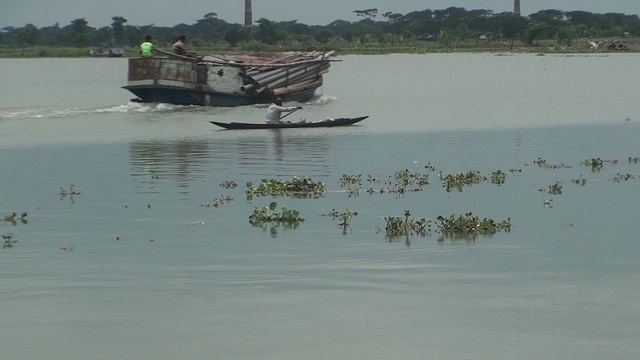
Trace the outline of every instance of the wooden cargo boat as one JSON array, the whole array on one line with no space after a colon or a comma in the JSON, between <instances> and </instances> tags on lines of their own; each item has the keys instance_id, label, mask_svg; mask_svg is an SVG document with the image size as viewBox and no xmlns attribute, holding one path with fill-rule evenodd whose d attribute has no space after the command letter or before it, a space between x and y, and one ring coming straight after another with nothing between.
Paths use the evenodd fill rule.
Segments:
<instances>
[{"instance_id":1,"label":"wooden cargo boat","mask_svg":"<svg viewBox=\"0 0 640 360\"><path fill-rule=\"evenodd\" d=\"M149 58L128 58L128 83L123 87L137 96L133 101L141 102L230 107L273 102L274 97L279 97L286 101L304 102L314 98L316 89L324 83L322 75L328 72L334 52L323 53L315 52L304 54L300 52L217 56L181 56L157 50L156 56Z\"/></svg>"}]
</instances>

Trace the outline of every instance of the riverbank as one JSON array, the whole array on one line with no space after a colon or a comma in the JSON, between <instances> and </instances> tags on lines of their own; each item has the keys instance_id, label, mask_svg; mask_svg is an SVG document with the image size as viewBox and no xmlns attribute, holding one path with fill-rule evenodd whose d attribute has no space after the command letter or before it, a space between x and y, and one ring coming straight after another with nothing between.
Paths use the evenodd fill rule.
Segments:
<instances>
[{"instance_id":1,"label":"riverbank","mask_svg":"<svg viewBox=\"0 0 640 360\"><path fill-rule=\"evenodd\" d=\"M252 42L246 46L231 47L227 45L220 45L188 49L199 54L265 52L302 51L335 51L340 55L381 55L395 53L420 54L433 53L576 53L617 53L626 52L635 53L640 52L640 38L622 38L618 39L576 39L572 45L559 44L555 41L551 40L540 41L533 45L528 45L520 41L484 41L468 42L451 45L444 45L438 42L381 43L370 43L366 44L350 43L331 44L318 47L311 47L298 44L276 45L271 45ZM92 47L74 48L64 47L60 48L52 47L35 47L31 48L0 49L0 58L68 58L91 57ZM133 48L125 48L125 56L138 56L138 50ZM168 47L158 46L158 48L170 50Z\"/></svg>"}]
</instances>

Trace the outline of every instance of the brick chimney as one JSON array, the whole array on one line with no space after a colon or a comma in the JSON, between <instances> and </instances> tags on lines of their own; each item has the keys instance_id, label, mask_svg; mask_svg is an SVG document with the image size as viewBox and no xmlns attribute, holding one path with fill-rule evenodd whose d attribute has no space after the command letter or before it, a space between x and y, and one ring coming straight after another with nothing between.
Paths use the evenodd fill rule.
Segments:
<instances>
[{"instance_id":1,"label":"brick chimney","mask_svg":"<svg viewBox=\"0 0 640 360\"><path fill-rule=\"evenodd\" d=\"M252 0L245 0L245 19L244 26L245 24L245 29L247 32L251 32L252 28L252 22L253 24L252 17Z\"/></svg>"},{"instance_id":2,"label":"brick chimney","mask_svg":"<svg viewBox=\"0 0 640 360\"><path fill-rule=\"evenodd\" d=\"M514 13L519 16L521 15L521 13L520 0L514 0Z\"/></svg>"}]
</instances>

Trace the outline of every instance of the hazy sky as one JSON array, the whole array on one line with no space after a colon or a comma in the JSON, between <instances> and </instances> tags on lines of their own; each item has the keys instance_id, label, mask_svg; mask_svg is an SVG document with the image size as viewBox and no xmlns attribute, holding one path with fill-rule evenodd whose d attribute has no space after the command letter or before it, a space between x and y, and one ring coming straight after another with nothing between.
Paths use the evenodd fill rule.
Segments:
<instances>
[{"instance_id":1,"label":"hazy sky","mask_svg":"<svg viewBox=\"0 0 640 360\"><path fill-rule=\"evenodd\" d=\"M181 23L193 24L207 13L216 12L219 18L231 23L243 24L244 20L244 0L153 0L0 0L0 29L7 26L22 27L30 22L38 27L49 26L58 23L62 26L68 25L74 19L85 18L91 27L110 26L112 16L122 16L128 19L128 25L153 25L170 27ZM468 10L479 9L491 10L497 13L513 10L513 0L253 0L253 19L265 18L276 21L298 20L298 22L310 25L325 25L337 19L352 21L360 20L353 14L353 10L376 8L382 13L389 11L405 14L412 11L418 11L426 9L439 10L453 6L462 7ZM521 0L522 14L526 16L539 10L554 9L567 11L580 10L596 13L606 13L613 12L631 15L640 15L640 0Z\"/></svg>"}]
</instances>

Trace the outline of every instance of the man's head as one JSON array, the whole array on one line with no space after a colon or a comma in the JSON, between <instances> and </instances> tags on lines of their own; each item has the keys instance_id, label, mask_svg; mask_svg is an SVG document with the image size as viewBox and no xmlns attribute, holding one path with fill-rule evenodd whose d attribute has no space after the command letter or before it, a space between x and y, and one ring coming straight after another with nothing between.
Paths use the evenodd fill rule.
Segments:
<instances>
[{"instance_id":1,"label":"man's head","mask_svg":"<svg viewBox=\"0 0 640 360\"><path fill-rule=\"evenodd\" d=\"M182 41L183 43L186 42L186 36L184 35L180 35L178 38L178 40Z\"/></svg>"},{"instance_id":2,"label":"man's head","mask_svg":"<svg viewBox=\"0 0 640 360\"><path fill-rule=\"evenodd\" d=\"M279 97L275 99L274 102L276 105L281 106L282 106L283 102L281 98L279 98Z\"/></svg>"},{"instance_id":3,"label":"man's head","mask_svg":"<svg viewBox=\"0 0 640 360\"><path fill-rule=\"evenodd\" d=\"M152 41L152 37L149 35L148 34L145 38L146 43L147 42L151 42Z\"/></svg>"}]
</instances>

